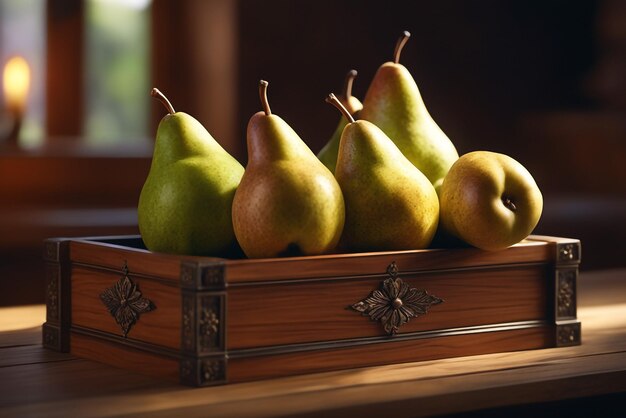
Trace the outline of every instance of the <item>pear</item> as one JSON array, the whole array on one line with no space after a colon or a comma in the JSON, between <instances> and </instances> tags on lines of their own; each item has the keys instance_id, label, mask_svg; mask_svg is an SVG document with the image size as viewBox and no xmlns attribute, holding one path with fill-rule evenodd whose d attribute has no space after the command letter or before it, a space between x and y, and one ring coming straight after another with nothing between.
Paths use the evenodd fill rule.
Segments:
<instances>
[{"instance_id":1,"label":"pear","mask_svg":"<svg viewBox=\"0 0 626 418\"><path fill-rule=\"evenodd\" d=\"M486 151L474 151L460 157L450 170L443 183L440 193L442 232L484 250L501 250L519 242L527 237L539 222L543 207L543 196L530 172L520 163L511 157L503 154Z\"/></svg>"},{"instance_id":2,"label":"pear","mask_svg":"<svg viewBox=\"0 0 626 418\"><path fill-rule=\"evenodd\" d=\"M348 124L348 120L342 115L338 124L333 134L330 139L317 155L320 160L330 171L334 173L336 165L338 149L341 135L345 126ZM352 95L352 86L357 74L357 70L350 70L346 77L343 95L337 97L348 111L354 118L358 118L358 115L363 106L359 99Z\"/></svg>"},{"instance_id":3,"label":"pear","mask_svg":"<svg viewBox=\"0 0 626 418\"><path fill-rule=\"evenodd\" d=\"M259 84L259 93L264 110L253 115L249 121L247 131L248 164L233 202L233 223L235 234L244 253L251 258L273 257L291 255L311 255L327 253L337 246L344 224L344 202L341 190L332 173L326 168L292 128L278 115L272 114L267 97L268 82L261 80Z\"/></svg>"},{"instance_id":4,"label":"pear","mask_svg":"<svg viewBox=\"0 0 626 418\"><path fill-rule=\"evenodd\" d=\"M222 148L202 125L194 117L182 112L176 112L167 98L156 88L150 94L161 101L169 111L159 123L150 170L141 192L138 205L138 225L145 245L150 251L192 255L224 255L237 249L231 215L233 197L244 173L242 165Z\"/></svg>"},{"instance_id":5,"label":"pear","mask_svg":"<svg viewBox=\"0 0 626 418\"><path fill-rule=\"evenodd\" d=\"M344 230L341 240L341 248L353 251L371 251L417 249L428 247L432 240L437 229L439 217L439 202L436 191L426 176L407 159L389 137L379 128L369 121L359 120L355 121L337 98L332 93L326 100L340 109L349 122L344 129L341 138L335 175L344 194L346 215Z\"/></svg>"},{"instance_id":6,"label":"pear","mask_svg":"<svg viewBox=\"0 0 626 418\"><path fill-rule=\"evenodd\" d=\"M435 185L439 188L445 176L452 165L458 158L458 153L451 141L436 123L427 110L415 81L406 67L399 63L401 51L411 34L405 31L397 43L394 54L394 62L385 62L377 71L366 93L360 117L373 123L381 129L388 135L407 158Z\"/></svg>"}]
</instances>

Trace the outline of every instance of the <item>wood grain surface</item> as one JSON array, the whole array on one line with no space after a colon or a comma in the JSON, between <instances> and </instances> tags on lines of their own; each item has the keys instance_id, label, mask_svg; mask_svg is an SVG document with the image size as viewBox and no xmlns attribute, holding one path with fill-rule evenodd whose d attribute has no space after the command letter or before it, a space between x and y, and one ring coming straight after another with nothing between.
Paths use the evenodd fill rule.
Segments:
<instances>
[{"instance_id":1,"label":"wood grain surface","mask_svg":"<svg viewBox=\"0 0 626 418\"><path fill-rule=\"evenodd\" d=\"M141 314L136 324L132 326L128 334L131 338L175 349L180 348L180 332L181 315L180 290L173 282L159 281L134 277L132 279L144 298L149 299L153 305L152 311ZM122 330L99 297L107 288L111 288L123 277L123 273L106 272L82 267L73 267L72 272L72 287L71 310L72 324L107 332L119 336L123 335Z\"/></svg>"},{"instance_id":2,"label":"wood grain surface","mask_svg":"<svg viewBox=\"0 0 626 418\"><path fill-rule=\"evenodd\" d=\"M553 327L538 327L537 328L448 336L418 340L387 342L373 345L359 346L268 356L245 358L230 358L228 362L228 382L239 382L331 370L389 364L396 364L445 358L459 356L543 348L553 343Z\"/></svg>"},{"instance_id":3,"label":"wood grain surface","mask_svg":"<svg viewBox=\"0 0 626 418\"><path fill-rule=\"evenodd\" d=\"M379 289L383 278L368 278L328 282L298 283L277 285L234 287L229 288L227 309L228 349L234 349L283 344L309 342L386 335L380 323L373 321L348 307L369 296L372 291ZM549 319L547 291L552 279L545 265L528 266L471 271L463 271L406 275L401 278L412 287L423 290L444 300L441 304L432 306L427 314L414 319L401 327L400 333L442 329L507 322Z\"/></svg>"},{"instance_id":4,"label":"wood grain surface","mask_svg":"<svg viewBox=\"0 0 626 418\"><path fill-rule=\"evenodd\" d=\"M121 369L128 370L150 376L158 377L176 383L179 381L179 362L176 357L159 355L148 352L136 350L122 345L108 342L108 341L79 334L74 332L70 339L71 353L77 357L95 359L103 363L115 366Z\"/></svg>"},{"instance_id":5,"label":"wood grain surface","mask_svg":"<svg viewBox=\"0 0 626 418\"><path fill-rule=\"evenodd\" d=\"M242 260L227 261L228 282L233 284L272 280L277 281L311 277L334 277L352 275L371 275L376 274L385 275L387 267L395 261L400 272L406 272L451 269L459 269L482 266L493 266L508 264L543 262L553 259L553 243L527 240L501 251L489 252L471 248L411 250L403 251L357 253L347 254L335 254L307 257L295 257L276 259Z\"/></svg>"},{"instance_id":6,"label":"wood grain surface","mask_svg":"<svg viewBox=\"0 0 626 418\"><path fill-rule=\"evenodd\" d=\"M100 242L95 239L77 239L71 241L71 259L77 263L99 266L121 271L123 265L127 264L130 271L135 274L153 276L174 280L178 280L180 273L180 261L189 260L206 263L220 262L225 265L227 282L232 285L254 282L279 281L316 277L323 278L331 278L351 275L358 276L385 275L387 267L393 262L397 264L400 272L407 272L450 269L460 269L483 266L543 262L554 260L556 239L549 237L552 241L532 237L504 250L488 252L472 248L434 249L323 255L317 256L276 258L266 259L223 259L212 257L194 257L152 253L147 250Z\"/></svg>"}]
</instances>

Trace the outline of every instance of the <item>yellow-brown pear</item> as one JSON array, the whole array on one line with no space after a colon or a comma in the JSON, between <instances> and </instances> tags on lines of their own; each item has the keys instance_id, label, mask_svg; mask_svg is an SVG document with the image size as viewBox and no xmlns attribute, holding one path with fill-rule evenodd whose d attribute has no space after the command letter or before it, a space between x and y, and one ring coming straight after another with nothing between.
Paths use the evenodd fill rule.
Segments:
<instances>
[{"instance_id":1,"label":"yellow-brown pear","mask_svg":"<svg viewBox=\"0 0 626 418\"><path fill-rule=\"evenodd\" d=\"M366 92L360 117L373 123L386 133L408 159L438 188L452 165L458 158L458 154L453 144L433 119L426 107L416 83L407 68L399 63L401 50L411 35L405 31L396 45L393 62L386 62L379 68Z\"/></svg>"},{"instance_id":2,"label":"yellow-brown pear","mask_svg":"<svg viewBox=\"0 0 626 418\"><path fill-rule=\"evenodd\" d=\"M325 167L291 127L280 117L272 113L267 98L267 82L261 80L259 90L264 110L253 115L248 123L247 134L248 164L233 201L233 224L236 237L245 254L250 258L273 257L287 255L311 255L327 253L337 246L344 224L344 200L338 184L330 171Z\"/></svg>"},{"instance_id":3,"label":"yellow-brown pear","mask_svg":"<svg viewBox=\"0 0 626 418\"><path fill-rule=\"evenodd\" d=\"M346 212L344 229L340 245L345 250L358 251L396 250L427 248L431 242L437 229L439 214L439 201L434 188L425 175L406 158L384 132L370 122L363 120L355 121L332 93L327 100L341 110L349 122L342 132L335 175L344 195Z\"/></svg>"},{"instance_id":4,"label":"yellow-brown pear","mask_svg":"<svg viewBox=\"0 0 626 418\"><path fill-rule=\"evenodd\" d=\"M524 166L514 159L504 154L486 151L475 151L463 155L454 163L444 181L440 191L441 213L441 225L444 232L460 239L476 247L486 250L498 250L506 248L526 238L533 230L539 221L543 207L543 197L533 177Z\"/></svg>"}]
</instances>

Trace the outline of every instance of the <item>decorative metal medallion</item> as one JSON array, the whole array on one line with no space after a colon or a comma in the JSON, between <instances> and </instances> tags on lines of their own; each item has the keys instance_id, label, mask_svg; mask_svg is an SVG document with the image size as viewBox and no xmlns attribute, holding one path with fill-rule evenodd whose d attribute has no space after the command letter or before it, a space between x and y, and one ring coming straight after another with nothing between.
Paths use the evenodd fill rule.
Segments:
<instances>
[{"instance_id":1,"label":"decorative metal medallion","mask_svg":"<svg viewBox=\"0 0 626 418\"><path fill-rule=\"evenodd\" d=\"M100 298L122 330L124 337L126 338L132 326L136 323L139 318L140 314L154 310L156 306L148 299L143 297L136 284L132 282L128 275L128 268L126 263L122 269L124 274L122 278L112 287L107 289L100 294Z\"/></svg>"},{"instance_id":2,"label":"decorative metal medallion","mask_svg":"<svg viewBox=\"0 0 626 418\"><path fill-rule=\"evenodd\" d=\"M381 322L385 331L389 335L396 334L400 327L411 320L427 313L430 307L443 302L443 300L422 290L412 288L401 279L397 277L398 271L396 263L392 262L387 268L387 272L390 277L383 281L379 290L375 290L365 299L350 306L354 310L360 312L364 316L369 316L371 320Z\"/></svg>"}]
</instances>

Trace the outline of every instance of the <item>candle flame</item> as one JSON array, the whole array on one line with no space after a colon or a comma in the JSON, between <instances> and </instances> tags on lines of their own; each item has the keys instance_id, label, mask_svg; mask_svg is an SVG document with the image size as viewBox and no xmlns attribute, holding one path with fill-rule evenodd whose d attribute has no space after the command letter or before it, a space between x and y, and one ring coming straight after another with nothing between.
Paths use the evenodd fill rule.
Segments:
<instances>
[{"instance_id":1,"label":"candle flame","mask_svg":"<svg viewBox=\"0 0 626 418\"><path fill-rule=\"evenodd\" d=\"M30 86L30 67L24 58L17 56L10 59L4 67L3 82L5 101L7 108L17 113L23 114L26 106L26 101Z\"/></svg>"}]
</instances>

